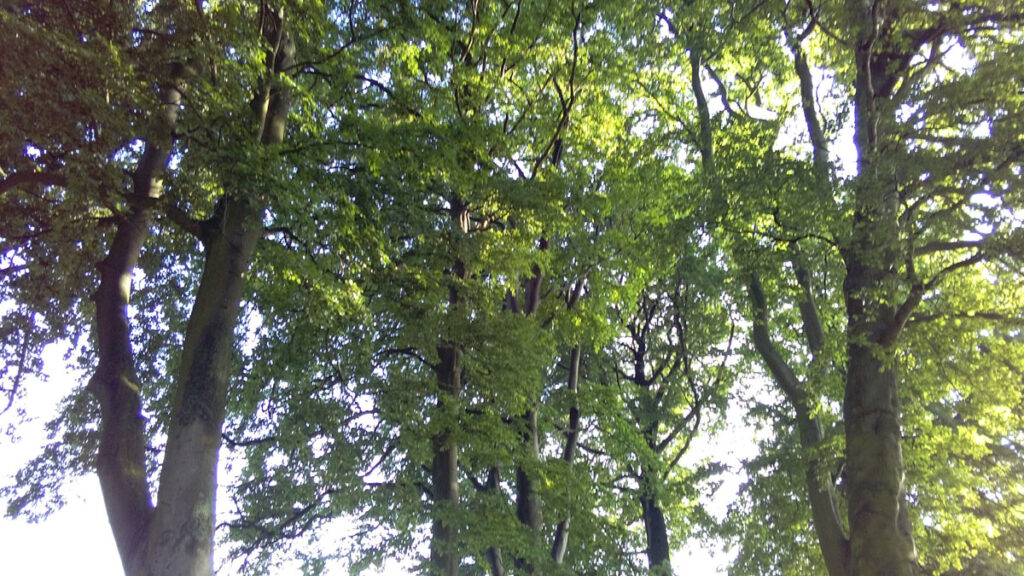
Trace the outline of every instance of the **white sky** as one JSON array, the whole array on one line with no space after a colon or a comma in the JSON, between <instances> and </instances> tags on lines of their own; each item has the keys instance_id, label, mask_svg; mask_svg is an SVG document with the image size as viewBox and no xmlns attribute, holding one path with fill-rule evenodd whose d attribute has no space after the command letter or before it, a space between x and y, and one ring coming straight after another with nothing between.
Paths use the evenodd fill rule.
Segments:
<instances>
[{"instance_id":1,"label":"white sky","mask_svg":"<svg viewBox=\"0 0 1024 576\"><path fill-rule=\"evenodd\" d=\"M73 574L84 576L121 574L121 568L111 531L107 522L97 476L91 475L71 484L66 494L67 506L41 523L33 524L21 519L13 520L4 515L0 520L0 572L12 576L30 575ZM78 384L67 377L71 375L63 369L62 351L59 346L49 346L44 355L46 368L51 377L45 381L31 380L24 383L27 396L15 402L27 411L29 421L15 424L20 441L14 444L6 434L0 436L0 485L7 486L13 483L13 475L36 455L46 440L44 424L56 414L60 400ZM0 417L0 426L5 428L18 418L10 413Z\"/></svg>"}]
</instances>

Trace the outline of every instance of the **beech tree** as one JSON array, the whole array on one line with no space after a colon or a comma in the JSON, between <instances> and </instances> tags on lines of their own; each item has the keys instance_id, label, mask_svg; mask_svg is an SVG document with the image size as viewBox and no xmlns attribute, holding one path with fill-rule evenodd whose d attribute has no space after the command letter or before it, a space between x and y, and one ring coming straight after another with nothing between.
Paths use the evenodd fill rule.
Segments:
<instances>
[{"instance_id":1,"label":"beech tree","mask_svg":"<svg viewBox=\"0 0 1024 576\"><path fill-rule=\"evenodd\" d=\"M800 89L802 114L811 150L806 189L822 200L804 200L820 211L852 209L852 218L826 219L817 228L799 225L803 209L772 203L773 219L765 234L789 249L785 265L792 271L791 292L806 365L794 370L795 355L787 361L773 340L764 293L756 276L751 286L755 345L796 416L807 493L819 545L829 573L917 573L922 563L931 570L956 568L984 558L987 545L979 542L948 556L940 539L965 537L951 528L922 530L936 525L925 495L946 482L917 484L919 471L910 465L906 479L901 446L906 435L917 447L941 418L932 416L922 430L916 406L922 399L915 366L926 353L912 333L937 317L926 310L995 262L1015 261L1014 226L1004 224L1015 199L999 191L1012 189L1014 146L994 133L972 133L971 121L999 123L1006 111L993 111L1012 102L982 104L972 120L944 106L979 75L1012 59L995 48L1014 36L1015 16L994 6L943 8L922 12L901 5L869 5L857 16L816 7L810 14L781 13ZM852 17L861 27L861 39L829 37L821 54L826 62L853 63L846 90L852 112L858 162L855 176L845 181L830 161L829 144L814 97L815 88L805 50L810 41ZM845 355L834 353L836 340L823 327L842 324L843 319L821 317L822 303L841 296L845 306ZM829 381L843 384L844 454L827 426L838 414L829 415L827 395L834 389ZM972 448L947 446L962 472L973 468L979 485L999 484L997 468L983 471L969 464ZM944 130L972 134L970 149L932 145ZM1018 402L1013 394L991 399L990 409L1016 411ZM960 314L988 316L990 329L1001 332L1002 312L964 311ZM842 286L827 259L829 252L843 259ZM923 562L918 561L915 539L928 542ZM969 347L952 355L971 365ZM1012 290L1013 275L1001 276L1002 288ZM801 246L827 258L815 262ZM908 501L918 504L916 520L908 510ZM936 377L929 385L942 390L944 378ZM901 376L898 367L905 362L911 373ZM963 219L964 212L986 217ZM846 74L836 63L837 79ZM983 306L1001 307L994 300Z\"/></svg>"},{"instance_id":2,"label":"beech tree","mask_svg":"<svg viewBox=\"0 0 1024 576\"><path fill-rule=\"evenodd\" d=\"M296 50L284 7L207 6L166 2L150 6L62 7L26 2L4 8L3 23L18 45L22 68L4 76L5 95L12 102L44 102L40 117L56 119L56 123L18 123L6 137L11 165L6 167L4 206L25 213L26 234L12 231L4 257L13 265L5 294L30 311L39 303L26 293L50 282L66 286L66 297L47 303L67 323L47 336L47 342L71 329L80 333L89 317L96 368L87 388L99 403L99 436L55 445L20 476L24 492L15 492L12 511L30 504L51 479L45 471L58 463L47 460L64 451L77 451L78 473L95 466L122 563L127 574L212 574L217 464L235 347L235 331L246 288L246 278L280 174L280 146L285 138L291 99L283 79L293 65ZM145 281L172 279L172 285L154 288L167 298L184 284L195 287L183 332L168 343L180 344L168 390L152 390L137 372L129 300L141 255L155 227L157 213L190 238L177 244L180 251L157 261ZM63 260L95 262L95 272L71 279L38 267L40 250ZM165 394L170 398L165 420L146 430L147 399ZM148 446L156 432L165 437L158 472L149 466ZM179 279L159 269L183 261L192 278ZM22 338L21 356L39 353L39 342ZM32 65L48 70L52 84L36 82ZM44 94L55 91L69 96L72 110ZM169 195L164 188L173 157L175 164ZM142 342L166 341L166 335L145 334ZM146 333L160 330L158 323L140 327ZM71 228L85 234L69 242ZM232 152L217 157L222 144ZM95 464L82 462L95 453Z\"/></svg>"},{"instance_id":3,"label":"beech tree","mask_svg":"<svg viewBox=\"0 0 1024 576\"><path fill-rule=\"evenodd\" d=\"M22 0L0 10L11 53L0 69L0 256L2 391L11 414L48 344L71 339L92 377L70 395L42 453L4 490L10 513L40 517L58 506L64 479L96 471L127 574L212 574L216 538L241 570L259 574L298 557L312 573L339 559L358 571L392 557L410 558L430 574L670 573L672 550L685 538L716 532L739 543L735 573L918 574L1016 573L1021 542L1022 389L1020 184L1024 14L1008 3L814 2L424 2L175 2L68 5ZM720 425L732 385L771 382L748 416L771 432L745 469L747 483L720 527L697 501L718 467L713 457L690 469L679 464L696 439ZM232 507L215 506L222 443L231 470L219 482ZM360 537L356 543L327 541L340 522Z\"/></svg>"}]
</instances>

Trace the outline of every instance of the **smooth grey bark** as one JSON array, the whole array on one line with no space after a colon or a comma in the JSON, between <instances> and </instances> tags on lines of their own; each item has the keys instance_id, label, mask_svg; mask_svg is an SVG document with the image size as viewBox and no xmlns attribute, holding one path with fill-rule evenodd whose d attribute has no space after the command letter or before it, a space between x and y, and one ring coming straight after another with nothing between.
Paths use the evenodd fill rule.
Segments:
<instances>
[{"instance_id":1,"label":"smooth grey bark","mask_svg":"<svg viewBox=\"0 0 1024 576\"><path fill-rule=\"evenodd\" d=\"M133 174L130 212L118 225L106 256L98 265L100 283L94 295L96 351L99 360L97 368L88 384L88 389L97 399L101 409L100 439L97 460L97 471L107 513L123 568L127 574L137 574L136 565L146 544L155 510L150 494L146 466L147 443L142 412L141 383L137 375L131 341L128 307L131 291L131 277L150 232L153 205L162 195L162 178L168 165L172 135L178 119L178 111L183 95L182 86L184 67L171 63L167 76L159 84L161 108L155 115L157 122L153 133L146 140L143 153Z\"/></svg>"},{"instance_id":2,"label":"smooth grey bark","mask_svg":"<svg viewBox=\"0 0 1024 576\"><path fill-rule=\"evenodd\" d=\"M893 111L879 109L891 92L901 63L899 56L881 55L879 34L888 15L886 3L856 2L852 15L857 35L855 50L855 140L858 173L854 185L854 212L851 240L842 250L847 272L843 287L847 313L847 378L843 409L846 434L846 461L851 551L850 576L909 576L917 573L916 554L906 503L896 362L893 344L898 331L896 299L896 275L899 244L898 193L894 186L885 184L887 167L880 146Z\"/></svg>"},{"instance_id":3,"label":"smooth grey bark","mask_svg":"<svg viewBox=\"0 0 1024 576\"><path fill-rule=\"evenodd\" d=\"M246 284L246 277L255 248L263 233L263 207L258 200L240 195L223 196L213 219L203 228L204 264L199 287L186 330L160 479L157 510L154 516L140 573L148 575L211 574L215 515L216 472L230 376L234 337ZM268 9L265 31L271 47L267 54L267 76L257 100L259 116L258 143L267 146L281 144L291 100L275 81L294 59L294 46L285 33L284 10L273 12Z\"/></svg>"},{"instance_id":4,"label":"smooth grey bark","mask_svg":"<svg viewBox=\"0 0 1024 576\"><path fill-rule=\"evenodd\" d=\"M127 312L131 283L131 276L150 231L151 217L146 208L133 208L128 218L119 225L106 257L98 265L101 280L93 299L96 306L95 334L99 364L88 385L90 392L97 398L101 411L100 438L97 462L97 470L106 509L120 557L126 573L130 573L131 562L145 539L154 510L148 487L145 456L147 447L140 394L141 384L136 373L130 337L130 325Z\"/></svg>"},{"instance_id":5,"label":"smooth grey bark","mask_svg":"<svg viewBox=\"0 0 1024 576\"><path fill-rule=\"evenodd\" d=\"M133 576L181 576L212 575L217 460L224 417L234 336L251 257L262 232L262 207L252 199L234 195L221 199L216 215L202 227L205 259L199 290L188 320L179 374L176 379L167 442L162 465L157 506L152 506L145 467L146 446L139 383L135 374L127 314L131 275L150 230L149 209L160 196L160 181L168 162L171 137L182 95L177 76L162 88L163 105L162 143L148 142L134 177L136 207L117 231L106 259L100 263L101 284L94 298L97 305L97 338L100 364L89 386L101 404L102 426L98 470L109 517L126 574ZM282 141L289 107L288 96L276 87L261 91L259 143L271 146ZM283 11L270 15L269 37L273 48L267 57L267 85L291 63L294 48L283 32Z\"/></svg>"},{"instance_id":6,"label":"smooth grey bark","mask_svg":"<svg viewBox=\"0 0 1024 576\"><path fill-rule=\"evenodd\" d=\"M188 323L161 473L157 509L151 526L146 553L140 570L141 574L212 574L212 560L215 511L216 469L230 373L234 334L245 284L245 277L253 250L262 232L254 227L261 212L226 201L223 229L207 246L204 270L195 303Z\"/></svg>"}]
</instances>

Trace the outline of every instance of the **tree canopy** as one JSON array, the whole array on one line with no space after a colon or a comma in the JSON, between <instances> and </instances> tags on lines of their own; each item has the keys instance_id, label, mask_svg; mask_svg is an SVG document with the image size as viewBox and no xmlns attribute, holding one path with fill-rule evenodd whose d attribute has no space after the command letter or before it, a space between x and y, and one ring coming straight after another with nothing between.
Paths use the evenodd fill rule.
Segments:
<instances>
[{"instance_id":1,"label":"tree canopy","mask_svg":"<svg viewBox=\"0 0 1024 576\"><path fill-rule=\"evenodd\" d=\"M1024 222L1024 11L1013 2L874 0L859 2L522 0L385 2L312 0L89 3L13 0L0 9L9 54L0 68L0 339L3 418L16 419L47 345L67 341L91 377L70 393L41 453L2 490L9 515L39 519L60 506L65 481L96 473L125 574L213 574L215 546L249 574L300 558L309 574L340 564L356 571L400 557L425 574L672 574L672 554L691 541L723 541L732 547L734 574L1022 574L1024 539ZM718 451L741 413L760 436L757 455L730 471ZM710 511L703 496L737 473L744 482L726 514Z\"/></svg>"}]
</instances>

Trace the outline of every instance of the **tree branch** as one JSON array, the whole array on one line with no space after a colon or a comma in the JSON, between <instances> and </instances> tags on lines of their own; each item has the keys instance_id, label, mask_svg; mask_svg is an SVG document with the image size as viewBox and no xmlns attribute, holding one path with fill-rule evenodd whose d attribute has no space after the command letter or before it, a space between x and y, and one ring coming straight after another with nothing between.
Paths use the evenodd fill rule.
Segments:
<instances>
[{"instance_id":1,"label":"tree branch","mask_svg":"<svg viewBox=\"0 0 1024 576\"><path fill-rule=\"evenodd\" d=\"M25 185L60 186L66 186L67 182L66 177L61 174L46 172L31 172L29 173L14 173L0 180L0 195L1 195L12 189Z\"/></svg>"},{"instance_id":2,"label":"tree branch","mask_svg":"<svg viewBox=\"0 0 1024 576\"><path fill-rule=\"evenodd\" d=\"M805 450L806 482L810 500L814 525L829 573L833 576L844 576L849 554L849 542L843 532L832 482L826 482L823 476L823 463L816 451L822 440L823 434L820 419L812 414L807 401L807 394L791 368L773 346L767 326L767 304L758 276L753 273L749 285L749 290L754 309L753 336L755 348L768 366L773 378L785 394L796 414L800 441Z\"/></svg>"}]
</instances>

